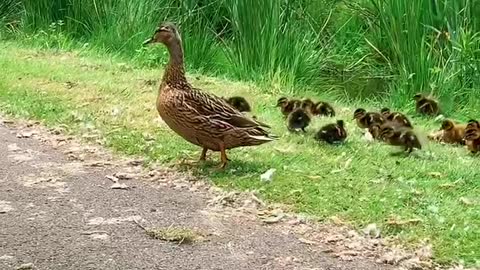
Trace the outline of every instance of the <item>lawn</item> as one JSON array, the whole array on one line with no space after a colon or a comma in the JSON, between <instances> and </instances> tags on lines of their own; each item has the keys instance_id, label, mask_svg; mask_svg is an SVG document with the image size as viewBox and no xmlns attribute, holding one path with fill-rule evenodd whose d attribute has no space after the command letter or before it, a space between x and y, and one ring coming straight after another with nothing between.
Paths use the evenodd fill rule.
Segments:
<instances>
[{"instance_id":1,"label":"lawn","mask_svg":"<svg viewBox=\"0 0 480 270\"><path fill-rule=\"evenodd\" d=\"M353 111L358 104L340 104L327 95L304 94L314 99L332 102L337 112L337 118L316 118L306 134L292 134L287 131L283 118L275 104L282 93L278 90L262 89L253 85L190 74L189 79L193 85L221 96L242 95L251 101L254 114L262 121L270 124L274 133L280 137L277 141L257 147L230 150L229 157L232 161L224 172L214 170L220 158L218 153L210 154L208 164L192 169L198 175L206 176L214 183L225 188L258 190L265 200L291 205L295 211L310 214L322 221L335 216L357 228L374 222L380 226L384 235L396 236L409 248L425 240L433 244L435 260L442 263L464 260L468 264L474 264L480 256L480 157L471 156L464 148L430 143L426 140L426 134L440 126L433 120L410 115L418 134L423 138L424 149L410 156L392 156L398 149L384 144L367 142L352 119ZM124 154L140 155L167 165L174 165L184 158L198 158L201 150L178 137L160 120L155 109L155 102L161 70L138 68L131 64L104 56L71 52L45 51L22 47L14 43L0 43L0 110L16 117L38 119L48 126L63 127L66 131L88 139L95 139ZM344 145L332 146L315 142L312 137L319 127L337 119L344 119L349 137ZM260 175L271 168L277 169L271 182L260 182ZM380 104L360 104L368 109L380 109Z\"/></svg>"}]
</instances>

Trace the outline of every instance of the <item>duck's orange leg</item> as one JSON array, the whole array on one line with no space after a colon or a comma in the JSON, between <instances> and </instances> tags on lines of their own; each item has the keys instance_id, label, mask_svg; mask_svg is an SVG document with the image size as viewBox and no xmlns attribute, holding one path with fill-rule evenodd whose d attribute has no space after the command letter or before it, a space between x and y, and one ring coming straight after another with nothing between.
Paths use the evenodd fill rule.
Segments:
<instances>
[{"instance_id":1,"label":"duck's orange leg","mask_svg":"<svg viewBox=\"0 0 480 270\"><path fill-rule=\"evenodd\" d=\"M226 154L226 151L224 143L223 142L219 145L221 157L221 163L219 167L219 169L223 169L225 168L227 164L229 159L228 158Z\"/></svg>"},{"instance_id":2,"label":"duck's orange leg","mask_svg":"<svg viewBox=\"0 0 480 270\"><path fill-rule=\"evenodd\" d=\"M204 147L203 148L199 161L201 161L201 162L206 160L206 153L207 155L208 148Z\"/></svg>"},{"instance_id":3,"label":"duck's orange leg","mask_svg":"<svg viewBox=\"0 0 480 270\"><path fill-rule=\"evenodd\" d=\"M180 162L180 165L193 166L198 165L206 161L206 156L208 149L209 148L203 147L200 157L198 160L187 160L185 159Z\"/></svg>"}]
</instances>

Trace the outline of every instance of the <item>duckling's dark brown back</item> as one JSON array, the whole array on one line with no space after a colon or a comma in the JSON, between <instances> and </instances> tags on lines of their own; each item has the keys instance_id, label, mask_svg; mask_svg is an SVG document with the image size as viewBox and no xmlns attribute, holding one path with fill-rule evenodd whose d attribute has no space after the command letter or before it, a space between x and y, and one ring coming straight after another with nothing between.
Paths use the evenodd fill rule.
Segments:
<instances>
[{"instance_id":1,"label":"duckling's dark brown back","mask_svg":"<svg viewBox=\"0 0 480 270\"><path fill-rule=\"evenodd\" d=\"M340 143L344 141L347 137L347 131L345 130L343 120L339 120L335 123L328 124L324 126L316 133L315 138L316 140L320 141L324 141L330 144Z\"/></svg>"},{"instance_id":2,"label":"duckling's dark brown back","mask_svg":"<svg viewBox=\"0 0 480 270\"><path fill-rule=\"evenodd\" d=\"M242 112L250 112L251 110L251 108L248 102L244 97L238 96L233 96L235 97L231 97L226 100L227 102L228 103L239 111Z\"/></svg>"}]
</instances>

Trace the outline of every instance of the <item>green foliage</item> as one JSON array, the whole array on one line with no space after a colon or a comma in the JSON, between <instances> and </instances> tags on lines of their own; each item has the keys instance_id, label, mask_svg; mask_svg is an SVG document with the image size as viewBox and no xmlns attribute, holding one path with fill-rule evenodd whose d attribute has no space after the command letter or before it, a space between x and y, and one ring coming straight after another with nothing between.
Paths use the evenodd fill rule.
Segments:
<instances>
[{"instance_id":1,"label":"green foliage","mask_svg":"<svg viewBox=\"0 0 480 270\"><path fill-rule=\"evenodd\" d=\"M167 56L163 48L142 48L141 42L150 36L160 21L169 20L180 24L189 68L206 73L226 76L238 79L265 83L278 89L299 89L334 92L348 98L390 99L392 107L404 107L411 102L412 95L417 92L431 93L440 98L445 111L449 113L477 106L480 86L480 16L480 2L471 0L421 0L412 2L407 0L360 0L348 2L332 0L287 0L283 1L223 0L210 1L200 0L175 1L171 0L98 0L92 1L70 0L22 0L9 0L0 5L0 18L8 17L10 21L22 21L24 36L31 43L44 47L68 49L80 46L133 59L141 65L152 66L164 64Z\"/></svg>"},{"instance_id":2,"label":"green foliage","mask_svg":"<svg viewBox=\"0 0 480 270\"><path fill-rule=\"evenodd\" d=\"M397 80L392 84L391 97L394 104L398 106L405 105L410 98L417 92L433 93L441 99L445 111L450 112L454 109L455 104L468 104L478 95L479 83L480 44L478 22L478 18L472 12L478 9L478 2L466 0L457 1L441 0L400 1L392 0L370 0L374 16L370 23L371 34L365 37L371 41L371 45L378 54L387 61L392 73L398 76Z\"/></svg>"}]
</instances>

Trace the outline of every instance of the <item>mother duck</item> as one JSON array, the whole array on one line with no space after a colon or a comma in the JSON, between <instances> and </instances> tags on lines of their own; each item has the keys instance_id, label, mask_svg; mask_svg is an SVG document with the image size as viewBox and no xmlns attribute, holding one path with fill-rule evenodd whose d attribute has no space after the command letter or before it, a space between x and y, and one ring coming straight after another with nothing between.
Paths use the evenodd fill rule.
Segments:
<instances>
[{"instance_id":1,"label":"mother duck","mask_svg":"<svg viewBox=\"0 0 480 270\"><path fill-rule=\"evenodd\" d=\"M224 169L229 160L226 154L226 150L238 147L259 145L275 140L273 136L266 130L269 126L249 118L238 111L221 98L204 92L197 88L192 87L185 77L184 60L182 42L178 29L173 23L163 22L156 30L152 37L144 42L144 44L161 43L165 45L169 52L170 58L163 75L156 103L156 107L162 119L172 130L189 142L203 148L199 161L205 161L208 150L219 151L221 155L220 169Z\"/></svg>"}]
</instances>

